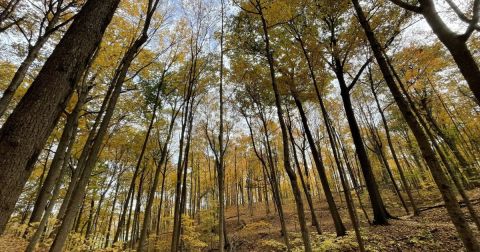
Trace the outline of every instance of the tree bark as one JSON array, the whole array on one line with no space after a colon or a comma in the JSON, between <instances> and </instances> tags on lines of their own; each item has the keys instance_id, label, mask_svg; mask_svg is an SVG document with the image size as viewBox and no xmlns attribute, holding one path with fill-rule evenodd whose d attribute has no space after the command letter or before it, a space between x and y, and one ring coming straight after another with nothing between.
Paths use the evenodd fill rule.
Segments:
<instances>
[{"instance_id":1,"label":"tree bark","mask_svg":"<svg viewBox=\"0 0 480 252\"><path fill-rule=\"evenodd\" d=\"M401 180L413 209L414 214L416 217L420 213L413 197L410 186L407 181L402 167L400 163L394 147L392 141L389 127L383 110L381 106L376 92L370 70L369 75L370 87L376 103L378 111L379 111L382 121L390 151L399 172Z\"/></svg>"},{"instance_id":2,"label":"tree bark","mask_svg":"<svg viewBox=\"0 0 480 252\"><path fill-rule=\"evenodd\" d=\"M65 25L63 24L57 25L60 18L64 13L70 6L63 6L63 1L57 1L54 3L50 0L45 14L44 20L48 20L48 23L44 29L44 32L40 34L34 44L32 46L29 42L28 52L26 57L20 65L13 77L7 88L3 93L3 95L0 99L0 118L4 115L7 108L19 86L21 85L29 69L37 57L40 51L49 39L59 27ZM43 5L47 5L46 1ZM13 0L18 3L18 0Z\"/></svg>"},{"instance_id":3,"label":"tree bark","mask_svg":"<svg viewBox=\"0 0 480 252\"><path fill-rule=\"evenodd\" d=\"M469 251L479 251L480 247L477 240L474 235L465 218L456 199L450 184L442 169L439 161L438 161L425 133L412 112L410 106L400 92L391 73L386 59L383 54L383 50L374 33L360 5L358 0L352 0L353 5L358 18L361 25L364 30L378 64L386 82L403 116L412 132L416 138L423 156L429 167L435 181L441 193L451 219L465 247Z\"/></svg>"},{"instance_id":4,"label":"tree bark","mask_svg":"<svg viewBox=\"0 0 480 252\"><path fill-rule=\"evenodd\" d=\"M301 183L304 190L304 193L307 200L308 205L310 209L312 221L312 225L316 228L318 235L321 235L322 233L315 211L315 208L314 208L310 190L307 185L303 176L301 169L300 163L298 159L294 137L292 132L292 128L291 124L290 117L291 116L287 115L289 122L287 125L287 127L290 138L295 165L297 168L298 174L300 178ZM288 110L287 109L287 114L289 114Z\"/></svg>"},{"instance_id":5,"label":"tree bark","mask_svg":"<svg viewBox=\"0 0 480 252\"><path fill-rule=\"evenodd\" d=\"M94 53L118 5L119 0L109 0L101 1L89 0L76 17L74 21L47 61L27 92L5 123L0 131L0 183L3 187L0 191L0 233L3 233L6 224L14 208L16 202L32 170L34 163L67 104L74 89L81 77L90 58Z\"/></svg>"},{"instance_id":6,"label":"tree bark","mask_svg":"<svg viewBox=\"0 0 480 252\"><path fill-rule=\"evenodd\" d=\"M365 178L365 183L370 196L370 200L373 211L373 224L383 225L388 223L388 219L390 216L387 212L376 181L370 161L368 157L355 115L351 101L350 94L344 78L344 74L342 68L339 57L335 57L336 65L335 72L340 85L342 98L347 120L350 128L350 130L362 172Z\"/></svg>"},{"instance_id":7,"label":"tree bark","mask_svg":"<svg viewBox=\"0 0 480 252\"><path fill-rule=\"evenodd\" d=\"M336 230L337 236L342 236L346 234L346 229L342 221L339 213L329 185L324 165L320 151L316 147L308 122L302 103L298 97L294 90L292 90L292 95L300 115L302 123L312 154L321 182L322 186L328 205Z\"/></svg>"},{"instance_id":8,"label":"tree bark","mask_svg":"<svg viewBox=\"0 0 480 252\"><path fill-rule=\"evenodd\" d=\"M170 142L171 137L174 127L176 117L179 113L174 111L170 123L168 130L167 136L163 145L161 152L161 156L156 168L151 187L148 197L144 215L143 226L141 231L140 238L138 246L138 251L144 251L146 247L146 242L151 216L151 209L153 205L153 201L155 197L155 192L158 186L159 179L162 167L167 158L168 152L168 145ZM148 135L154 123L157 106L160 91L162 84L158 88L155 105L152 113L152 117L149 128L147 133ZM162 82L163 84L163 77Z\"/></svg>"},{"instance_id":9,"label":"tree bark","mask_svg":"<svg viewBox=\"0 0 480 252\"><path fill-rule=\"evenodd\" d=\"M277 114L282 134L283 152L283 159L284 167L290 180L290 182L295 200L299 222L301 229L302 238L304 245L304 250L307 252L311 252L312 250L308 228L306 224L303 201L302 200L300 190L298 184L296 175L290 164L290 155L287 128L286 128L283 109L281 103L280 93L277 85L274 65L275 67L274 58L270 46L270 41L267 22L263 13L263 8L259 0L256 0L256 8L260 18L263 31L263 37L265 44L265 51L269 67L271 82L275 97L275 105L277 109Z\"/></svg>"},{"instance_id":10,"label":"tree bark","mask_svg":"<svg viewBox=\"0 0 480 252\"><path fill-rule=\"evenodd\" d=\"M68 157L67 150L71 151L69 147L75 140L80 113L85 103L90 88L84 86L79 89L78 94L78 100L73 111L67 116L67 120L65 124L64 129L48 172L47 176L37 197L29 222L31 224L40 221L48 201L52 196L51 192L54 187L55 183L59 183L60 174L64 163Z\"/></svg>"},{"instance_id":11,"label":"tree bark","mask_svg":"<svg viewBox=\"0 0 480 252\"><path fill-rule=\"evenodd\" d=\"M121 173L118 174L115 189L114 196L112 204L111 212L109 218L107 226L107 229L105 241L104 248L107 248L109 245L110 237L111 233L111 229L113 220L113 217L115 213L115 208L117 200L119 188L120 186L120 181Z\"/></svg>"}]
</instances>

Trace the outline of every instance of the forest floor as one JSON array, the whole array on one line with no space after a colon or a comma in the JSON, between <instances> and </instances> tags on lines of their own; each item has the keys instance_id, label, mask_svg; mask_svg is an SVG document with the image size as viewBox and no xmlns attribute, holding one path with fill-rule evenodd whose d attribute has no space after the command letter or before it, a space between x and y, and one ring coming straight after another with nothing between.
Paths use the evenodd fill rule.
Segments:
<instances>
[{"instance_id":1,"label":"forest floor","mask_svg":"<svg viewBox=\"0 0 480 252\"><path fill-rule=\"evenodd\" d=\"M393 202L398 202L391 191L383 190L382 194L388 210L392 215L398 217L398 220L389 220L389 225L383 226L370 226L359 206L358 201L355 202L362 228L361 232L367 251L463 251L462 243L444 207L440 195L434 190L423 190L419 192L415 192L414 197L421 212L419 216L413 216L411 212L407 214L401 205ZM228 208L226 213L227 223L227 228L231 243L236 247L236 251L285 251L280 231L280 225L277 215L270 201L271 212L267 217L265 204L254 205L250 216L250 210L247 205L240 207L240 225L237 221L237 212L235 207ZM314 227L310 226L312 244L314 251L358 251L358 247L345 204L337 196L337 203L340 207L341 216L345 225L349 231L347 235L338 239L325 201L317 197L314 204L323 234L317 235ZM295 205L293 202L288 202L284 208L290 240L295 251L303 251ZM475 189L468 193L477 213L480 213L480 189ZM311 224L311 215L305 203L306 213L309 225ZM363 205L368 205L366 191L362 196ZM480 234L472 222L471 227L480 240ZM465 214L469 216L466 207L461 207ZM370 214L372 209L365 209Z\"/></svg>"},{"instance_id":2,"label":"forest floor","mask_svg":"<svg viewBox=\"0 0 480 252\"><path fill-rule=\"evenodd\" d=\"M436 190L430 188L415 193L414 197L421 211L420 216L414 216L406 213L392 192L388 190L381 190L388 210L392 215L398 217L398 220L390 220L389 225L381 226L370 226L356 199L355 203L362 228L362 235L367 251L463 251L462 243L443 206L442 201ZM248 203L239 207L240 216L237 220L237 207L227 207L226 220L229 240L232 245L233 251L243 252L268 251L286 251L280 231L280 223L271 201L270 203L270 214L266 214L265 201L248 207ZM336 200L344 223L348 231L347 235L340 238L336 237L334 227L325 201L317 196L314 199L314 204L323 234L318 236L311 225L311 215L307 205L305 204L306 217L310 228L312 244L314 251L358 251L358 245L348 215L344 199L337 196ZM303 251L296 211L294 202L285 201L284 206L285 216L291 244L295 251ZM23 251L28 243L22 238L7 234L0 237L0 252L12 252ZM468 192L476 210L480 213L480 188ZM368 205L368 196L365 191L362 195L362 201L364 205ZM471 223L472 228L480 240L480 235L475 226ZM213 251L214 243L203 251ZM365 209L370 214L372 209ZM464 206L462 210L468 215Z\"/></svg>"}]
</instances>

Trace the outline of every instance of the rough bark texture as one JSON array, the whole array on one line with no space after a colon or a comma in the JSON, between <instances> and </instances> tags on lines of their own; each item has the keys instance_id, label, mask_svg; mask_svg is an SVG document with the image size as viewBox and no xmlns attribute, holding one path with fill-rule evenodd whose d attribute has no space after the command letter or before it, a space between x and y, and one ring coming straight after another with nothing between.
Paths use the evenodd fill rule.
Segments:
<instances>
[{"instance_id":1,"label":"rough bark texture","mask_svg":"<svg viewBox=\"0 0 480 252\"><path fill-rule=\"evenodd\" d=\"M0 99L0 117L2 117L7 109L9 104L14 96L15 93L23 81L29 69L37 57L42 48L49 39L57 30L68 22L68 21L62 24L57 25L61 17L72 5L71 3L64 7L64 0L54 2L52 1L48 2L48 7L44 6L46 8L44 20L48 20L44 32L40 32L37 39L33 45L29 44L27 55L15 73L7 88ZM15 6L20 1L16 0L11 1L16 3L11 7L15 8ZM1 18L2 14L0 14L0 25L1 23ZM47 5L47 1L43 4Z\"/></svg>"},{"instance_id":2,"label":"rough bark texture","mask_svg":"<svg viewBox=\"0 0 480 252\"><path fill-rule=\"evenodd\" d=\"M37 197L29 222L31 224L40 221L48 201L52 196L52 191L56 182L58 184L61 171L67 155L67 150L72 141L74 141L80 113L85 102L88 91L86 87L79 91L79 99L73 111L68 115L61 138L60 138L58 146L46 178Z\"/></svg>"},{"instance_id":3,"label":"rough bark texture","mask_svg":"<svg viewBox=\"0 0 480 252\"><path fill-rule=\"evenodd\" d=\"M119 0L109 0L101 1L89 0L82 9L62 39L52 53L28 91L0 130L0 183L2 187L0 191L0 233L2 233L18 198L32 170L34 164L46 141L56 124L60 115L66 106L74 88L78 82L86 67L90 58L94 53L118 5Z\"/></svg>"}]
</instances>

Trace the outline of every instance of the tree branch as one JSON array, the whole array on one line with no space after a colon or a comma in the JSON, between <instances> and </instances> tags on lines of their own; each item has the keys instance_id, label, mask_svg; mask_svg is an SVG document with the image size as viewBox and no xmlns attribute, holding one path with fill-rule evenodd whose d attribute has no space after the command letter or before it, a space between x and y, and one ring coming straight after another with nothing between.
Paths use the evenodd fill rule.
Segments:
<instances>
[{"instance_id":1,"label":"tree branch","mask_svg":"<svg viewBox=\"0 0 480 252\"><path fill-rule=\"evenodd\" d=\"M405 9L416 13L420 13L422 12L422 8L419 6L413 5L405 2L401 0L390 0L390 2L394 3L396 5Z\"/></svg>"}]
</instances>

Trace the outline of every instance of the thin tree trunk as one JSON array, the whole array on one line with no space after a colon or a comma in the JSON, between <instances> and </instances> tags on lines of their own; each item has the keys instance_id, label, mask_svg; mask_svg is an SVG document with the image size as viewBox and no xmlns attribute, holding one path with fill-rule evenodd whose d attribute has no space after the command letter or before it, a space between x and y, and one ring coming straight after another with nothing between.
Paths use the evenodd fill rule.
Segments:
<instances>
[{"instance_id":1,"label":"thin tree trunk","mask_svg":"<svg viewBox=\"0 0 480 252\"><path fill-rule=\"evenodd\" d=\"M225 240L226 240L225 219L225 205L224 192L225 177L224 156L225 151L224 142L224 103L223 92L224 58L224 23L225 7L224 0L221 0L221 23L220 46L220 82L219 91L220 115L219 136L218 134L219 145L217 165L219 196L219 222L219 251L224 252L226 247Z\"/></svg>"},{"instance_id":2,"label":"thin tree trunk","mask_svg":"<svg viewBox=\"0 0 480 252\"><path fill-rule=\"evenodd\" d=\"M399 172L400 177L410 202L412 206L414 215L418 216L420 213L411 192L411 189L407 181L401 165L398 158L392 141L389 127L383 110L381 107L374 85L371 73L369 70L369 76L371 91L374 96L378 111L381 117L386 136L388 145L393 158Z\"/></svg>"},{"instance_id":3,"label":"thin tree trunk","mask_svg":"<svg viewBox=\"0 0 480 252\"><path fill-rule=\"evenodd\" d=\"M178 112L173 112L173 113L168 130L167 136L164 143L162 148L160 160L158 162L153 179L153 181L148 197L144 215L143 226L141 231L140 238L137 250L140 251L144 251L146 247L146 242L151 216L151 209L153 205L153 201L155 197L155 192L158 186L158 182L161 171L161 168L167 159L168 151L168 145L170 142L171 136L174 128L176 116L178 115ZM156 101L152 114L152 117L147 135L149 133L153 124L156 113L157 106L160 90L162 85L160 85L157 92ZM163 187L165 175L163 176L162 187ZM159 211L162 209L160 207Z\"/></svg>"},{"instance_id":4,"label":"thin tree trunk","mask_svg":"<svg viewBox=\"0 0 480 252\"><path fill-rule=\"evenodd\" d=\"M117 200L119 188L120 186L120 179L121 173L118 174L117 178L114 196L112 204L111 213L109 217L108 223L107 226L107 231L105 241L104 248L107 248L109 245L111 230L113 219L115 212L115 208Z\"/></svg>"},{"instance_id":5,"label":"thin tree trunk","mask_svg":"<svg viewBox=\"0 0 480 252\"><path fill-rule=\"evenodd\" d=\"M361 235L360 225L358 219L356 212L355 207L353 200L351 196L349 185L345 175L344 168L340 160L340 151L338 147L337 141L335 139L332 135L332 130L331 126L329 122L327 122L327 126L329 129L329 137L332 142L331 145L335 160L338 170L347 206L348 211L356 236L357 241L359 245L359 249L361 252L365 252L364 242ZM368 215L367 218L368 220Z\"/></svg>"},{"instance_id":6,"label":"thin tree trunk","mask_svg":"<svg viewBox=\"0 0 480 252\"><path fill-rule=\"evenodd\" d=\"M260 113L260 117L264 131L266 150L267 148L268 166L271 172L268 172L267 167L267 163L264 159L263 155L260 154L257 148L251 123L248 119L248 117L245 113L241 111L242 114L245 118L248 127L253 148L255 154L262 164L265 169L265 171L272 189L272 193L275 209L279 216L281 231L285 244L289 250L290 248L289 240L284 215L283 208L279 191L278 181L275 175L273 164L273 159L271 151L269 138L265 120L262 113ZM240 180L239 185L239 189L241 193L241 203L243 207L244 203L243 180ZM240 178L243 178L243 171Z\"/></svg>"},{"instance_id":7,"label":"thin tree trunk","mask_svg":"<svg viewBox=\"0 0 480 252\"><path fill-rule=\"evenodd\" d=\"M408 215L410 213L405 201L397 184L394 176L390 166L384 152L383 144L378 131L372 123L367 119L367 115L361 106L360 107L368 129L367 135L370 135L371 141L374 145L373 150L377 156L382 165L385 169L387 171L388 177L386 180L390 180L392 184L394 193L397 195L404 209ZM370 120L373 116L369 107L367 105L368 116L369 114Z\"/></svg>"},{"instance_id":8,"label":"thin tree trunk","mask_svg":"<svg viewBox=\"0 0 480 252\"><path fill-rule=\"evenodd\" d=\"M327 202L336 230L337 236L342 236L346 234L346 229L342 221L339 213L329 185L321 153L317 148L308 124L308 120L304 111L302 103L299 99L296 91L292 89L292 95L300 115L302 123L312 154L321 182L322 186Z\"/></svg>"},{"instance_id":9,"label":"thin tree trunk","mask_svg":"<svg viewBox=\"0 0 480 252\"><path fill-rule=\"evenodd\" d=\"M275 67L274 58L270 46L270 41L267 22L263 13L263 8L259 0L256 0L256 6L261 22L263 30L263 38L265 42L265 51L269 67L271 82L275 97L275 105L277 109L277 114L282 134L283 152L283 157L284 167L290 180L291 185L297 209L298 219L301 229L302 238L304 246L304 250L307 252L311 252L312 250L308 228L305 218L304 207L296 175L290 164L290 159L288 135L282 108L280 93L277 85L274 65Z\"/></svg>"},{"instance_id":10,"label":"thin tree trunk","mask_svg":"<svg viewBox=\"0 0 480 252\"><path fill-rule=\"evenodd\" d=\"M43 232L48 222L48 220L58 197L60 196L60 190L62 185L61 181L67 171L68 165L68 161L65 161L62 165L60 174L56 182L53 190L52 195L44 212L40 222L35 232L30 239L27 248L24 250L27 252L31 252L35 251L36 245L40 239ZM75 139L71 138L66 154L66 158L70 157L70 153L73 147L74 140Z\"/></svg>"},{"instance_id":11,"label":"thin tree trunk","mask_svg":"<svg viewBox=\"0 0 480 252\"><path fill-rule=\"evenodd\" d=\"M61 137L51 164L49 171L35 202L29 222L30 223L38 222L43 214L48 201L52 196L51 192L55 184L59 182L60 174L65 162L68 157L67 151L71 151L68 145L72 145L75 140L80 113L85 103L90 87L87 87L85 81L82 86L78 91L78 100L72 112L67 116L67 120Z\"/></svg>"},{"instance_id":12,"label":"thin tree trunk","mask_svg":"<svg viewBox=\"0 0 480 252\"><path fill-rule=\"evenodd\" d=\"M297 168L298 174L300 178L301 183L304 190L304 193L307 200L308 205L310 209L312 221L312 226L314 226L315 227L318 234L321 235L322 233L315 211L313 204L313 201L311 195L310 190L307 185L303 176L298 158L294 141L294 137L292 131L290 117L289 115L287 116L289 119L289 123L287 124L287 128L289 133L290 139L292 146L292 150L295 164ZM289 113L287 109L287 114Z\"/></svg>"}]
</instances>

